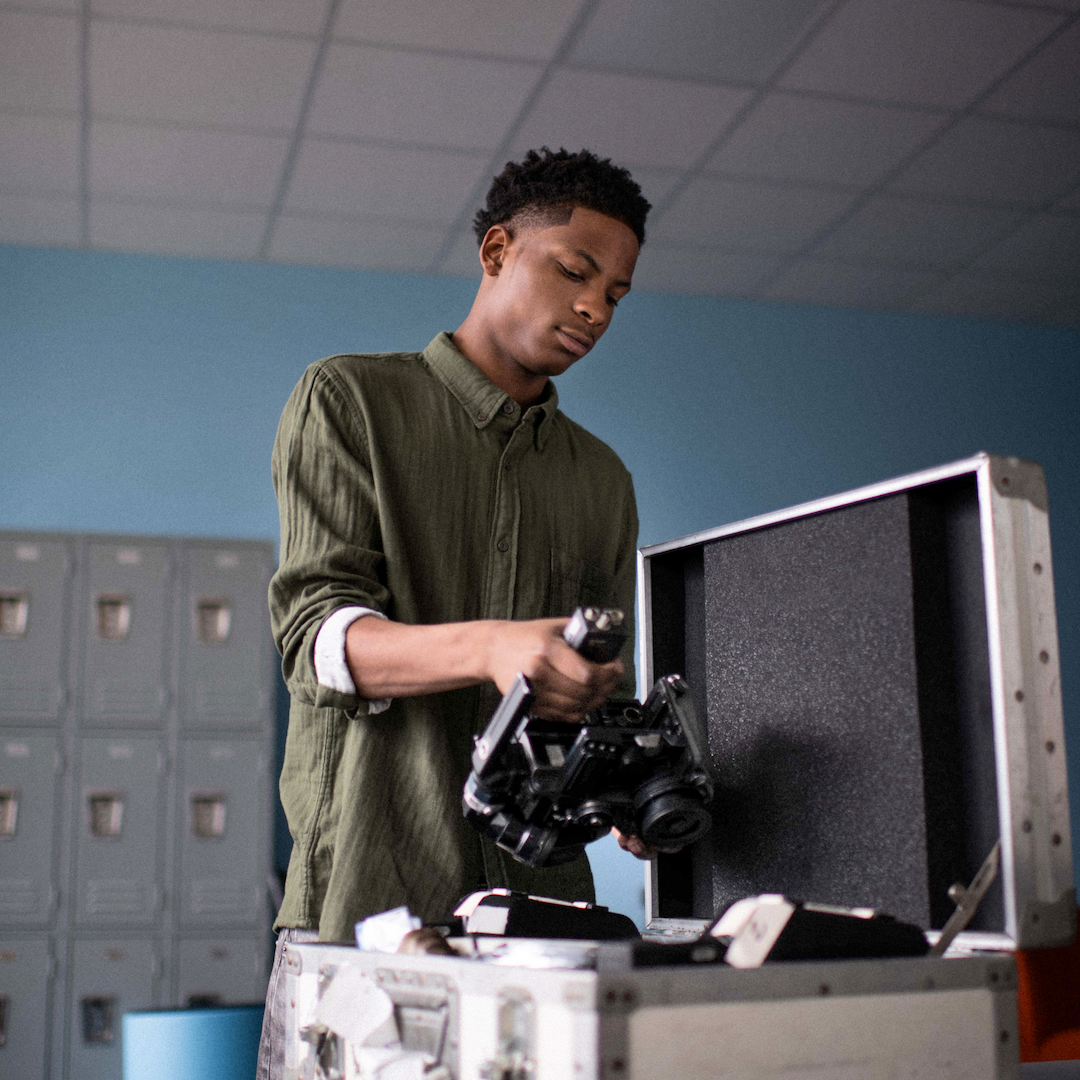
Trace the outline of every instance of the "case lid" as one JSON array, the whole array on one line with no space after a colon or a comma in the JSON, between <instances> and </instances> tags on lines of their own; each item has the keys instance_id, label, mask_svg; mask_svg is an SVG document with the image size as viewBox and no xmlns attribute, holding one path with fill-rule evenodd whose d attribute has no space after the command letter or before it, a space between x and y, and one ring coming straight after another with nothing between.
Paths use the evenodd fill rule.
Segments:
<instances>
[{"instance_id":1,"label":"case lid","mask_svg":"<svg viewBox=\"0 0 1080 1080\"><path fill-rule=\"evenodd\" d=\"M1000 835L1002 871L958 945L999 947L1058 945L1073 939L1076 916L1045 481L1039 465L982 454L968 460L640 550L641 670L646 683L675 671L685 675L707 724L718 785L710 836L677 855L661 856L647 872L647 905L651 928L686 919L710 920L737 898L778 891L801 900L877 908L930 930L940 930L954 909L947 889L970 881Z\"/></svg>"}]
</instances>

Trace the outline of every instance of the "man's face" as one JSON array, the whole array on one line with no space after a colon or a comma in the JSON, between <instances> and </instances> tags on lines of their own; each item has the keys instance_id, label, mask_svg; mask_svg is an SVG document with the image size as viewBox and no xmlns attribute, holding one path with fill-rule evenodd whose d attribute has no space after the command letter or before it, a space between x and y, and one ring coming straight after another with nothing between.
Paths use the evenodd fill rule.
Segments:
<instances>
[{"instance_id":1,"label":"man's face","mask_svg":"<svg viewBox=\"0 0 1080 1080\"><path fill-rule=\"evenodd\" d=\"M494 268L485 260L491 316L489 324L502 352L533 375L557 376L586 354L607 329L618 301L628 292L639 248L635 234L626 224L593 210L577 207L566 224L522 226L494 253L501 256ZM488 234L481 252L483 260L492 232Z\"/></svg>"}]
</instances>

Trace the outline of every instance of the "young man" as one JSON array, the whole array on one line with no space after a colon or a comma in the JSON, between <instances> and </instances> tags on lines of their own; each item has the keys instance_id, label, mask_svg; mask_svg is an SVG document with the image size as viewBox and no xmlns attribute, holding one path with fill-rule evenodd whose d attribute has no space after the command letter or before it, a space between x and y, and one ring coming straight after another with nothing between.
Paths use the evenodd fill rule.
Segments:
<instances>
[{"instance_id":1,"label":"young man","mask_svg":"<svg viewBox=\"0 0 1080 1080\"><path fill-rule=\"evenodd\" d=\"M351 941L356 920L403 903L424 919L440 919L468 890L500 885L569 900L594 898L587 860L532 873L473 832L462 820L461 795L473 742L518 671L528 675L544 717L575 721L612 694L633 695L632 644L620 659L600 666L584 660L560 639L565 620L580 603L618 607L633 616L637 517L630 475L611 449L560 413L552 381L589 351L609 326L616 304L629 291L649 205L628 173L586 151L553 153L545 148L505 167L475 218L483 275L472 309L454 334L439 334L423 352L333 357L310 367L285 407L272 460L282 531L280 566L269 591L272 620L292 700L281 793L293 840L259 1068L280 1067L280 942L286 940ZM625 848L645 854L637 838L619 838Z\"/></svg>"}]
</instances>

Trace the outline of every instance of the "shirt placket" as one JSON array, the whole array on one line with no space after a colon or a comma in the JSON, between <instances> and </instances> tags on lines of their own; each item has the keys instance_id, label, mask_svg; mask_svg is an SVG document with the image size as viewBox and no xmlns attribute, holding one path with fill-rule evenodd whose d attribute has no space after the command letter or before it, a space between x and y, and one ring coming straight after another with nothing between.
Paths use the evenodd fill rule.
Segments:
<instances>
[{"instance_id":1,"label":"shirt placket","mask_svg":"<svg viewBox=\"0 0 1080 1080\"><path fill-rule=\"evenodd\" d=\"M521 506L520 489L520 470L523 458L531 447L531 424L526 421L517 424L500 457L491 535L493 546L488 593L488 618L509 619L513 617L515 591L519 560ZM514 415L518 409L508 399L502 410L509 416Z\"/></svg>"}]
</instances>

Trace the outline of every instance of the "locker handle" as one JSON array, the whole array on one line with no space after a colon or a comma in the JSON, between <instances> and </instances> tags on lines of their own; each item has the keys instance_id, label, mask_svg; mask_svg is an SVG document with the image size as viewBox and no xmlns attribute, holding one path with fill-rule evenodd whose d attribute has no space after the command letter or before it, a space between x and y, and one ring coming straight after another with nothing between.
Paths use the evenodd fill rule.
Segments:
<instances>
[{"instance_id":1,"label":"locker handle","mask_svg":"<svg viewBox=\"0 0 1080 1080\"><path fill-rule=\"evenodd\" d=\"M16 832L19 800L19 791L15 789L2 789L0 793L0 838L13 838Z\"/></svg>"},{"instance_id":2,"label":"locker handle","mask_svg":"<svg viewBox=\"0 0 1080 1080\"><path fill-rule=\"evenodd\" d=\"M116 838L121 835L123 822L124 799L122 794L114 792L96 792L88 795L88 826L90 835L96 838Z\"/></svg>"},{"instance_id":3,"label":"locker handle","mask_svg":"<svg viewBox=\"0 0 1080 1080\"><path fill-rule=\"evenodd\" d=\"M191 810L191 824L193 836L200 839L220 839L225 836L227 797L223 794L194 794L190 796Z\"/></svg>"},{"instance_id":4,"label":"locker handle","mask_svg":"<svg viewBox=\"0 0 1080 1080\"><path fill-rule=\"evenodd\" d=\"M230 635L232 610L228 600L220 597L202 597L197 600L195 612L195 629L197 639L204 644L213 645L225 643Z\"/></svg>"},{"instance_id":5,"label":"locker handle","mask_svg":"<svg viewBox=\"0 0 1080 1080\"><path fill-rule=\"evenodd\" d=\"M115 998L111 996L86 996L81 999L82 1029L83 1041L88 1044L101 1043L110 1043L114 1041Z\"/></svg>"},{"instance_id":6,"label":"locker handle","mask_svg":"<svg viewBox=\"0 0 1080 1080\"><path fill-rule=\"evenodd\" d=\"M131 622L131 602L128 596L120 594L100 594L96 599L96 628L99 639L110 641L118 641L126 639L129 635Z\"/></svg>"},{"instance_id":7,"label":"locker handle","mask_svg":"<svg viewBox=\"0 0 1080 1080\"><path fill-rule=\"evenodd\" d=\"M28 625L29 597L27 593L21 593L5 592L0 595L0 636L7 637L25 637Z\"/></svg>"}]
</instances>

